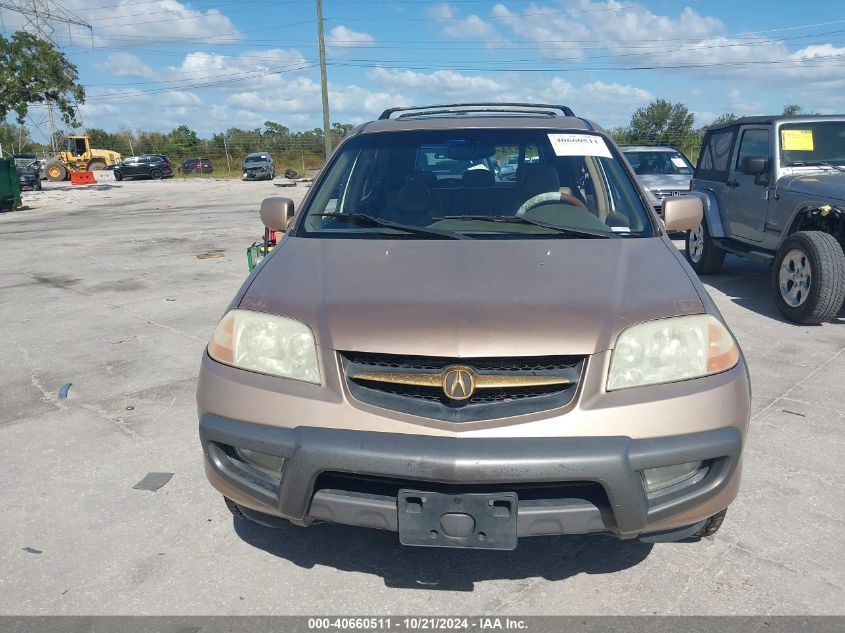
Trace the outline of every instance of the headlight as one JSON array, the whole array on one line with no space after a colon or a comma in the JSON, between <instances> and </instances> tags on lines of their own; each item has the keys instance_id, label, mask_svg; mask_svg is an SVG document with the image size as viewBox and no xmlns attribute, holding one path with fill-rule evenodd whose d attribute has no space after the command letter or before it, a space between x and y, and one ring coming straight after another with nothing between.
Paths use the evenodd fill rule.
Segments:
<instances>
[{"instance_id":1,"label":"headlight","mask_svg":"<svg viewBox=\"0 0 845 633\"><path fill-rule=\"evenodd\" d=\"M722 372L735 366L739 358L739 350L732 336L720 321L711 315L697 315L663 319L635 325L623 331L619 336L612 354L607 386L608 391L638 386L674 382Z\"/></svg>"},{"instance_id":2,"label":"headlight","mask_svg":"<svg viewBox=\"0 0 845 633\"><path fill-rule=\"evenodd\" d=\"M208 345L208 353L216 361L246 370L318 384L321 380L313 332L306 324L293 319L261 313L235 309L226 314L217 326Z\"/></svg>"}]
</instances>

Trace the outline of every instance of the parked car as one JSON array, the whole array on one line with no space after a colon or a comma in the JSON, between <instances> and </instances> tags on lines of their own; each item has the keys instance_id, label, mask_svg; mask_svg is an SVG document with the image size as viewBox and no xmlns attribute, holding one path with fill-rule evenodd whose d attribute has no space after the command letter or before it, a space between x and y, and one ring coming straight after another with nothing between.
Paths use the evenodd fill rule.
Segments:
<instances>
[{"instance_id":1,"label":"parked car","mask_svg":"<svg viewBox=\"0 0 845 633\"><path fill-rule=\"evenodd\" d=\"M125 178L148 178L156 180L173 176L172 164L167 156L161 155L144 155L140 156L133 156L125 158L118 164L114 167L115 179L119 181Z\"/></svg>"},{"instance_id":2,"label":"parked car","mask_svg":"<svg viewBox=\"0 0 845 633\"><path fill-rule=\"evenodd\" d=\"M38 191L42 190L40 164L35 154L13 154L20 189Z\"/></svg>"},{"instance_id":3,"label":"parked car","mask_svg":"<svg viewBox=\"0 0 845 633\"><path fill-rule=\"evenodd\" d=\"M247 155L242 166L243 174L242 180L273 180L275 177L275 167L271 154L264 152L251 153Z\"/></svg>"},{"instance_id":4,"label":"parked car","mask_svg":"<svg viewBox=\"0 0 845 633\"><path fill-rule=\"evenodd\" d=\"M201 363L198 390L199 430L207 475L234 514L267 525L324 521L396 531L403 545L514 549L520 536L602 532L650 541L670 541L714 534L739 489L742 448L749 421L749 376L740 348L700 281L688 269L665 231L698 226L703 208L697 197L674 197L664 202L664 230L618 148L601 128L561 106L467 105L442 107L387 110L378 120L355 128L337 147L296 213L292 199L268 197L260 207L263 224L280 235L277 245L256 267L215 329ZM537 152L517 183L496 181L488 169L468 169L459 183L417 168L420 153L442 144L450 161L482 161L515 146Z\"/></svg>"},{"instance_id":5,"label":"parked car","mask_svg":"<svg viewBox=\"0 0 845 633\"><path fill-rule=\"evenodd\" d=\"M637 175L640 182L653 196L655 200L655 208L659 215L662 214L662 200L670 196L686 195L690 189L690 184L694 171L693 165L685 155L676 149L668 147L628 146L621 149Z\"/></svg>"},{"instance_id":6,"label":"parked car","mask_svg":"<svg viewBox=\"0 0 845 633\"><path fill-rule=\"evenodd\" d=\"M686 258L698 274L715 274L720 270L727 252L772 265L772 290L778 310L788 319L797 323L816 324L836 318L845 300L845 121L845 116L759 116L742 118L730 124L709 129L705 137L692 185L693 191L704 202L705 214L701 225L688 233L686 243Z\"/></svg>"},{"instance_id":7,"label":"parked car","mask_svg":"<svg viewBox=\"0 0 845 633\"><path fill-rule=\"evenodd\" d=\"M213 173L214 169L212 161L207 158L197 158L193 159L189 159L183 162L181 166L181 170L183 174L197 173L208 174Z\"/></svg>"}]
</instances>

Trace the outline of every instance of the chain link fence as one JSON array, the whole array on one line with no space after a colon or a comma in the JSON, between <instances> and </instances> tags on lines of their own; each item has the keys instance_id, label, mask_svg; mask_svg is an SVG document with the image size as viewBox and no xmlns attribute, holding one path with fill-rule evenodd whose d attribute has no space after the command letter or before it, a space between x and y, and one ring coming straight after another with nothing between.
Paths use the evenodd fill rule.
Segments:
<instances>
[{"instance_id":1,"label":"chain link fence","mask_svg":"<svg viewBox=\"0 0 845 633\"><path fill-rule=\"evenodd\" d=\"M689 133L679 134L668 133L651 136L634 135L628 130L622 129L610 130L609 134L619 146L664 146L671 147L680 151L687 156L694 165L697 163L698 158L705 133L705 130L697 130Z\"/></svg>"}]
</instances>

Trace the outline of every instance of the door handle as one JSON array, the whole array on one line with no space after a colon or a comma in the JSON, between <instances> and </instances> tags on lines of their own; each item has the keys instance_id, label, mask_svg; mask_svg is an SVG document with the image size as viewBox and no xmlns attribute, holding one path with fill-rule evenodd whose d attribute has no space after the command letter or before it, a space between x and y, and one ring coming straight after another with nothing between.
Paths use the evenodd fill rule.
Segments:
<instances>
[{"instance_id":1,"label":"door handle","mask_svg":"<svg viewBox=\"0 0 845 633\"><path fill-rule=\"evenodd\" d=\"M734 188L738 187L740 183L735 180L732 179L727 181L726 186L731 187L729 188Z\"/></svg>"}]
</instances>

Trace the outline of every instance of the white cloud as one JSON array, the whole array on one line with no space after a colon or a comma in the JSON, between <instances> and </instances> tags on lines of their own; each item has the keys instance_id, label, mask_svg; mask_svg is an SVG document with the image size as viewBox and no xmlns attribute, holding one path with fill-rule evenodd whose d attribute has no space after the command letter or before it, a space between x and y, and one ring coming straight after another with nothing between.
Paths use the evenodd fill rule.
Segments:
<instances>
[{"instance_id":1,"label":"white cloud","mask_svg":"<svg viewBox=\"0 0 845 633\"><path fill-rule=\"evenodd\" d=\"M192 8L188 3L175 0L156 0L140 3L130 0L119 0L111 5L98 7L96 11L91 11L91 3L87 0L64 0L63 7L86 18L93 27L94 43L98 46L119 42L128 43L155 41L175 42L184 41L212 42L217 41L237 41L243 38L231 20L218 9L210 8L205 10ZM75 40L87 38L87 32L74 26ZM66 37L61 28L57 33L57 37Z\"/></svg>"},{"instance_id":2,"label":"white cloud","mask_svg":"<svg viewBox=\"0 0 845 633\"><path fill-rule=\"evenodd\" d=\"M338 25L331 30L326 38L327 46L339 48L352 48L371 47L375 42L375 38L368 33L355 31L343 25Z\"/></svg>"},{"instance_id":3,"label":"white cloud","mask_svg":"<svg viewBox=\"0 0 845 633\"><path fill-rule=\"evenodd\" d=\"M439 70L432 73L425 73L388 69L377 67L368 74L369 78L375 82L385 85L398 85L417 90L425 94L441 94L445 92L459 94L470 95L495 93L504 91L507 87L501 82L484 76L464 74L449 70Z\"/></svg>"},{"instance_id":4,"label":"white cloud","mask_svg":"<svg viewBox=\"0 0 845 633\"><path fill-rule=\"evenodd\" d=\"M452 18L454 14L450 6L447 2L440 2L429 8L428 13L429 16L435 19L447 19Z\"/></svg>"},{"instance_id":5,"label":"white cloud","mask_svg":"<svg viewBox=\"0 0 845 633\"><path fill-rule=\"evenodd\" d=\"M500 42L504 39L492 24L475 14L470 15L464 18L459 18L448 3L442 2L431 7L428 11L428 15L435 20L443 24L443 33L450 38L459 39L475 39L488 43Z\"/></svg>"},{"instance_id":6,"label":"white cloud","mask_svg":"<svg viewBox=\"0 0 845 633\"><path fill-rule=\"evenodd\" d=\"M444 28L444 33L449 36L454 38L477 39L488 41L495 41L502 38L493 26L478 16L473 14L464 19L453 22Z\"/></svg>"},{"instance_id":7,"label":"white cloud","mask_svg":"<svg viewBox=\"0 0 845 633\"><path fill-rule=\"evenodd\" d=\"M595 81L577 85L559 76L549 78L517 73L506 73L493 78L450 71L438 71L427 73L378 68L369 72L369 78L375 83L387 86L401 86L410 99L392 104L434 102L443 101L443 94L451 94L459 99L499 102L541 102L569 105L577 114L597 119L602 126L617 125L627 120L633 110L653 99L654 95L647 90L631 85L612 82Z\"/></svg>"},{"instance_id":8,"label":"white cloud","mask_svg":"<svg viewBox=\"0 0 845 633\"><path fill-rule=\"evenodd\" d=\"M496 4L491 12L498 18L497 22L509 27L515 34L539 45L538 50L539 54L547 58L556 58L562 55L573 61L579 61L583 55L579 41L589 41L591 37L590 29L571 17L562 13L559 6L547 7L531 3L521 13L512 11L502 4Z\"/></svg>"},{"instance_id":9,"label":"white cloud","mask_svg":"<svg viewBox=\"0 0 845 633\"><path fill-rule=\"evenodd\" d=\"M155 77L155 72L135 55L123 52L117 52L109 55L104 63L99 64L103 70L114 76L121 77L131 77L147 79Z\"/></svg>"}]
</instances>

